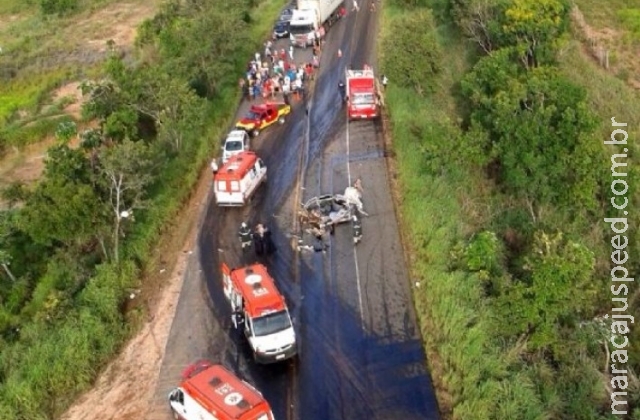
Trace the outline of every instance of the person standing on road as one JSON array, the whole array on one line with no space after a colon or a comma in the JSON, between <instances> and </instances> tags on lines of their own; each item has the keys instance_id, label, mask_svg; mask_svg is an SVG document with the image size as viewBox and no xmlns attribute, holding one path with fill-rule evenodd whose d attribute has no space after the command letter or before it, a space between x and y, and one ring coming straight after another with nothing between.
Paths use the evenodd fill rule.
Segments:
<instances>
[{"instance_id":1,"label":"person standing on road","mask_svg":"<svg viewBox=\"0 0 640 420\"><path fill-rule=\"evenodd\" d=\"M358 0L353 0L353 6L352 11L356 11L357 12L359 11L359 7L357 1Z\"/></svg>"},{"instance_id":2,"label":"person standing on road","mask_svg":"<svg viewBox=\"0 0 640 420\"><path fill-rule=\"evenodd\" d=\"M354 215L352 219L353 233L353 241L356 246L361 240L362 238L362 228L361 221Z\"/></svg>"},{"instance_id":3,"label":"person standing on road","mask_svg":"<svg viewBox=\"0 0 640 420\"><path fill-rule=\"evenodd\" d=\"M218 166L217 160L215 157L211 162L210 167L211 165L212 172L214 176L216 175L219 169Z\"/></svg>"},{"instance_id":4,"label":"person standing on road","mask_svg":"<svg viewBox=\"0 0 640 420\"><path fill-rule=\"evenodd\" d=\"M386 76L386 75L383 74L382 77L382 82L383 90L386 90L386 85L387 87L388 80Z\"/></svg>"},{"instance_id":5,"label":"person standing on road","mask_svg":"<svg viewBox=\"0 0 640 420\"><path fill-rule=\"evenodd\" d=\"M241 226L238 233L242 248L243 251L251 246L252 238L251 231L245 222L242 222Z\"/></svg>"},{"instance_id":6,"label":"person standing on road","mask_svg":"<svg viewBox=\"0 0 640 420\"><path fill-rule=\"evenodd\" d=\"M345 102L346 96L346 87L343 81L340 81L338 87L339 92L341 96L341 101L344 102Z\"/></svg>"},{"instance_id":7,"label":"person standing on road","mask_svg":"<svg viewBox=\"0 0 640 420\"><path fill-rule=\"evenodd\" d=\"M264 238L264 232L265 228L262 224L258 224L255 229L253 236L254 245L255 251L258 256L264 255L265 251Z\"/></svg>"},{"instance_id":8,"label":"person standing on road","mask_svg":"<svg viewBox=\"0 0 640 420\"><path fill-rule=\"evenodd\" d=\"M294 59L294 49L293 45L290 45L289 48L289 58L292 63Z\"/></svg>"}]
</instances>

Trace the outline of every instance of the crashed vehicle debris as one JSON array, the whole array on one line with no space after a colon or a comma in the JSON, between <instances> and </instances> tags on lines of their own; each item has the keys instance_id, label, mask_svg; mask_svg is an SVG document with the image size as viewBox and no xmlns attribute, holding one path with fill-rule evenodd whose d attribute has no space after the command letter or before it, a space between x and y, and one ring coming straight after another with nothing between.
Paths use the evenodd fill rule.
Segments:
<instances>
[{"instance_id":1,"label":"crashed vehicle debris","mask_svg":"<svg viewBox=\"0 0 640 420\"><path fill-rule=\"evenodd\" d=\"M351 221L357 213L368 216L363 208L361 188L358 180L354 185L346 188L344 194L328 194L314 197L310 199L302 205L298 213L300 224L304 231L318 237L322 237L326 232L333 233L335 225Z\"/></svg>"}]
</instances>

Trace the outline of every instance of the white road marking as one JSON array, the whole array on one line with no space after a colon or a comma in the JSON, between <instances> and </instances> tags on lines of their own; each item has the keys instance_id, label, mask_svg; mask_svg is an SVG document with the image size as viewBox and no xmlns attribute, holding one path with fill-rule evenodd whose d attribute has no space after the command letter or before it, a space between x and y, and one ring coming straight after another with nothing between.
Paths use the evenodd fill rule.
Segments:
<instances>
[{"instance_id":1,"label":"white road marking","mask_svg":"<svg viewBox=\"0 0 640 420\"><path fill-rule=\"evenodd\" d=\"M354 244L354 261L358 294L360 316L361 318L361 326L364 331L364 318L361 287L359 270L357 254L357 246L358 245ZM350 148L349 125L349 119L347 114L346 133L346 141L347 161L347 165L348 185L351 186L350 158Z\"/></svg>"}]
</instances>

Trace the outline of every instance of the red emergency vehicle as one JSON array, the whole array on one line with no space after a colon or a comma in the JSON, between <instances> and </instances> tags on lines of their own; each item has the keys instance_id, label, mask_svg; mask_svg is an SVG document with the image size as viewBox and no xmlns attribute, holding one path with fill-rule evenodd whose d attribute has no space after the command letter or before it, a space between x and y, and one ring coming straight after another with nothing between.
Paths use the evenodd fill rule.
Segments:
<instances>
[{"instance_id":1,"label":"red emergency vehicle","mask_svg":"<svg viewBox=\"0 0 640 420\"><path fill-rule=\"evenodd\" d=\"M346 77L347 112L349 120L360 119L371 119L380 117L380 103L375 76L373 70L366 65L364 70L346 70Z\"/></svg>"},{"instance_id":2,"label":"red emergency vehicle","mask_svg":"<svg viewBox=\"0 0 640 420\"><path fill-rule=\"evenodd\" d=\"M267 176L267 168L263 161L253 152L248 151L232 156L214 175L214 189L217 206L242 206L246 204L256 191L258 187L261 183L266 182Z\"/></svg>"},{"instance_id":3,"label":"red emergency vehicle","mask_svg":"<svg viewBox=\"0 0 640 420\"><path fill-rule=\"evenodd\" d=\"M226 264L222 264L222 276L224 293L231 306L234 324L237 328L241 326L254 354L255 361L259 363L270 363L282 361L291 358L297 354L296 336L287 306L284 298L279 292L273 280L262 263L236 269L230 269Z\"/></svg>"},{"instance_id":4,"label":"red emergency vehicle","mask_svg":"<svg viewBox=\"0 0 640 420\"><path fill-rule=\"evenodd\" d=\"M256 389L246 382L237 377L220 365L214 365L207 361L200 361L188 367L183 373L183 382L169 394L169 401L175 420L275 420L272 411L268 403Z\"/></svg>"}]
</instances>

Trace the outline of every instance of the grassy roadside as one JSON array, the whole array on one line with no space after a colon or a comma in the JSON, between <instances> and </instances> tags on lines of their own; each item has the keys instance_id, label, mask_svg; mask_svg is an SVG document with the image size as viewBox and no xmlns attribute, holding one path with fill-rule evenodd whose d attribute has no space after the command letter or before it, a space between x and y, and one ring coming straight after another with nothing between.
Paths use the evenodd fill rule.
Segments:
<instances>
[{"instance_id":1,"label":"grassy roadside","mask_svg":"<svg viewBox=\"0 0 640 420\"><path fill-rule=\"evenodd\" d=\"M427 352L428 361L443 417L457 419L513 419L556 418L599 419L608 418L605 408L610 403L606 388L608 381L599 362L606 357L596 338L591 347L576 352L571 361L556 365L528 350L526 340L497 340L500 325L510 321L500 316L494 301L489 300L480 273L460 268L457 264L466 244L482 237L484 228L508 234L516 206L510 197L499 192L484 172L467 163L474 152L455 147L463 134L460 127L465 110L457 84L468 69L468 50L454 30L441 25L435 29L439 46L445 51L438 76L433 78L434 89L418 98L414 90L396 87L392 77L385 96L398 174L398 198L404 234L407 244L412 278L419 283L412 291ZM588 104L599 118L601 138L610 136L610 117L629 123L629 138L638 138L639 117L633 113L640 102L640 96L615 74L598 68L584 53L579 42L571 41L562 48L559 58L561 71L575 83L588 90ZM599 264L607 268L607 249L596 221L591 229L572 225L568 208L551 209L544 228L553 231L562 230L588 245L598 257ZM393 38L392 25L417 13L405 4L403 9L384 3L382 41ZM379 50L384 63L384 54L397 46L397 42ZM603 148L602 161L608 163L609 157ZM637 342L639 334L634 331L630 340Z\"/></svg>"},{"instance_id":2,"label":"grassy roadside","mask_svg":"<svg viewBox=\"0 0 640 420\"><path fill-rule=\"evenodd\" d=\"M414 286L413 295L426 348L429 365L442 413L449 416L456 396L455 388L461 386L462 373L466 371L474 378L474 358L483 356L482 344L484 337L480 334L467 334L465 325L478 316L479 308L473 306L479 291L461 273L448 273L451 247L473 228L476 203L482 203L482 188L472 188L463 168L452 166L435 171L429 170L431 152L421 145L423 137L437 142L454 143L461 134L456 124L457 118L456 104L451 92L466 69L466 49L449 28L439 28L439 42L447 45L449 61L429 100L419 97L411 90L398 87L391 80L385 95L397 167L402 229L408 246L411 278L419 282L419 286ZM383 37L387 36L392 21L407 13L392 6L384 6L382 19ZM456 343L455 349L450 343Z\"/></svg>"}]
</instances>

